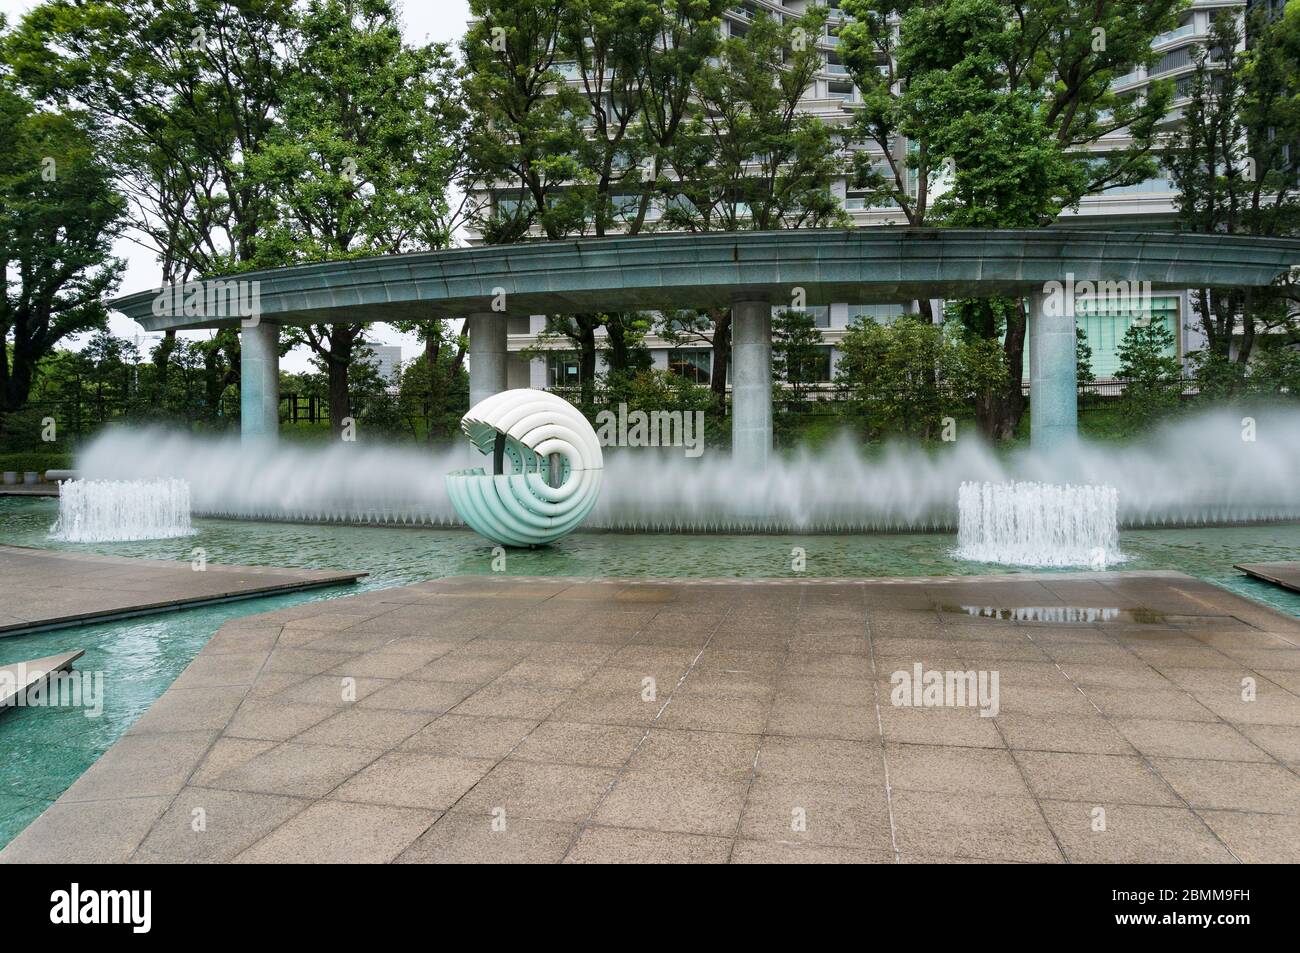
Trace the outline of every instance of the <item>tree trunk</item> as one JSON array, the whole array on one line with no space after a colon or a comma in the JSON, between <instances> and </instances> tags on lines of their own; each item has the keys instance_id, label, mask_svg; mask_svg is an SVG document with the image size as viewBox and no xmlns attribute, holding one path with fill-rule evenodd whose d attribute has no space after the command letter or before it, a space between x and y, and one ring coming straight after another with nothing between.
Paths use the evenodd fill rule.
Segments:
<instances>
[{"instance_id":1,"label":"tree trunk","mask_svg":"<svg viewBox=\"0 0 1300 953\"><path fill-rule=\"evenodd\" d=\"M581 399L584 409L594 406L594 395L596 371L596 353L595 330L598 319L587 315L579 315L574 317L577 327L577 342L579 346Z\"/></svg>"},{"instance_id":2,"label":"tree trunk","mask_svg":"<svg viewBox=\"0 0 1300 953\"><path fill-rule=\"evenodd\" d=\"M1008 317L1004 350L1008 374L1008 382L1002 395L995 397L989 415L990 435L997 440L1011 439L1014 435L1025 410L1025 400L1022 388L1024 368L1024 350L1027 328L1027 316L1023 302L1018 302L1014 312Z\"/></svg>"},{"instance_id":3,"label":"tree trunk","mask_svg":"<svg viewBox=\"0 0 1300 953\"><path fill-rule=\"evenodd\" d=\"M4 398L8 410L13 411L21 409L27 402L30 395L32 380L32 371L35 363L25 351L21 353L16 345L12 351L13 357L12 368L8 377L6 391Z\"/></svg>"},{"instance_id":4,"label":"tree trunk","mask_svg":"<svg viewBox=\"0 0 1300 953\"><path fill-rule=\"evenodd\" d=\"M328 377L328 395L331 430L336 437L343 433L344 419L350 417L348 378L348 362L332 358L327 361Z\"/></svg>"},{"instance_id":5,"label":"tree trunk","mask_svg":"<svg viewBox=\"0 0 1300 953\"><path fill-rule=\"evenodd\" d=\"M1248 366L1256 340L1256 334L1257 330L1253 310L1253 295L1247 290L1240 294L1240 312L1242 316L1242 323L1243 333L1237 360L1238 364L1244 369Z\"/></svg>"},{"instance_id":6,"label":"tree trunk","mask_svg":"<svg viewBox=\"0 0 1300 953\"><path fill-rule=\"evenodd\" d=\"M626 371L629 362L626 332L620 314L610 314L606 323L607 339L609 343L608 362L608 371L612 373Z\"/></svg>"},{"instance_id":7,"label":"tree trunk","mask_svg":"<svg viewBox=\"0 0 1300 953\"><path fill-rule=\"evenodd\" d=\"M725 400L727 373L730 359L732 315L730 309L717 309L712 312L714 328L712 346L712 364L710 384L720 416L725 416L726 404Z\"/></svg>"},{"instance_id":8,"label":"tree trunk","mask_svg":"<svg viewBox=\"0 0 1300 953\"><path fill-rule=\"evenodd\" d=\"M156 370L157 396L157 407L163 407L167 398L170 367L170 358L176 348L176 330L167 330L164 334L164 338L154 353L153 360Z\"/></svg>"}]
</instances>

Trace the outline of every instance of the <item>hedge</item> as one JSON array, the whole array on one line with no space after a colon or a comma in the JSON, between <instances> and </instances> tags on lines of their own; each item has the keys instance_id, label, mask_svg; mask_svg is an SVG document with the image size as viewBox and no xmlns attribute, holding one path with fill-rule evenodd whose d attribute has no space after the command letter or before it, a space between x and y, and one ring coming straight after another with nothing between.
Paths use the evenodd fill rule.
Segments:
<instances>
[{"instance_id":1,"label":"hedge","mask_svg":"<svg viewBox=\"0 0 1300 953\"><path fill-rule=\"evenodd\" d=\"M33 452L0 453L0 471L15 471L19 472L36 471L42 474L49 469L71 469L73 465L73 454L65 452Z\"/></svg>"}]
</instances>

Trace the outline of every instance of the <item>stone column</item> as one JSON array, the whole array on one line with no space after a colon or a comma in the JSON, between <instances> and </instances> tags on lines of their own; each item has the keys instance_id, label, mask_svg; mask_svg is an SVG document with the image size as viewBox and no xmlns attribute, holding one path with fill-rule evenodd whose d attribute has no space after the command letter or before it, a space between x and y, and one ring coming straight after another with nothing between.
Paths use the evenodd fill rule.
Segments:
<instances>
[{"instance_id":1,"label":"stone column","mask_svg":"<svg viewBox=\"0 0 1300 953\"><path fill-rule=\"evenodd\" d=\"M772 450L772 418L771 305L766 299L751 299L734 301L732 309L732 333L730 370L732 385L732 457L755 469L765 468Z\"/></svg>"},{"instance_id":2,"label":"stone column","mask_svg":"<svg viewBox=\"0 0 1300 953\"><path fill-rule=\"evenodd\" d=\"M278 415L279 408L278 325L263 320L252 326L240 326L240 392L241 438L244 442L257 441L274 441L278 439L279 422Z\"/></svg>"},{"instance_id":3,"label":"stone column","mask_svg":"<svg viewBox=\"0 0 1300 953\"><path fill-rule=\"evenodd\" d=\"M507 317L504 313L482 312L469 315L465 321L469 339L470 407L484 399L507 389Z\"/></svg>"},{"instance_id":4,"label":"stone column","mask_svg":"<svg viewBox=\"0 0 1300 953\"><path fill-rule=\"evenodd\" d=\"M1077 440L1077 379L1075 322L1072 302L1040 292L1034 292L1029 297L1031 432L1031 446L1035 451L1049 452L1071 446Z\"/></svg>"}]
</instances>

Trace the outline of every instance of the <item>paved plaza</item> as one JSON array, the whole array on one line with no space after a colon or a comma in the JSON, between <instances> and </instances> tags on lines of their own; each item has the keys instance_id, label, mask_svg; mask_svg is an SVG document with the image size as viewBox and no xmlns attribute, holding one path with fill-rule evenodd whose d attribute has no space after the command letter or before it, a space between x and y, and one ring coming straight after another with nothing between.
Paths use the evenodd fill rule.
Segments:
<instances>
[{"instance_id":1,"label":"paved plaza","mask_svg":"<svg viewBox=\"0 0 1300 953\"><path fill-rule=\"evenodd\" d=\"M148 713L45 813L0 854L0 861L266 862L283 861L447 862L472 861L1260 862L1300 861L1300 622L1177 572L757 583L460 577L304 605L227 623ZM913 672L923 670L998 673L997 716L984 718L977 707L898 706L893 672Z\"/></svg>"}]
</instances>

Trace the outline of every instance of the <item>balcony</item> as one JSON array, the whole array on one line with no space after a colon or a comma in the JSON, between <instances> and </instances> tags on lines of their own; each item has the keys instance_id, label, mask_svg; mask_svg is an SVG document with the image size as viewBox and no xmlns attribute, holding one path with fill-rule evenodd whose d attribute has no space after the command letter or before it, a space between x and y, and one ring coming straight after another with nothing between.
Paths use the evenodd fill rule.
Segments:
<instances>
[{"instance_id":1,"label":"balcony","mask_svg":"<svg viewBox=\"0 0 1300 953\"><path fill-rule=\"evenodd\" d=\"M1179 40L1197 35L1196 27L1194 23L1189 23L1167 32L1160 34L1153 38L1152 43L1152 47L1158 47Z\"/></svg>"},{"instance_id":2,"label":"balcony","mask_svg":"<svg viewBox=\"0 0 1300 953\"><path fill-rule=\"evenodd\" d=\"M1116 89L1132 85L1141 81L1145 78L1140 70L1135 70L1123 75L1113 78L1110 85L1112 89Z\"/></svg>"}]
</instances>

